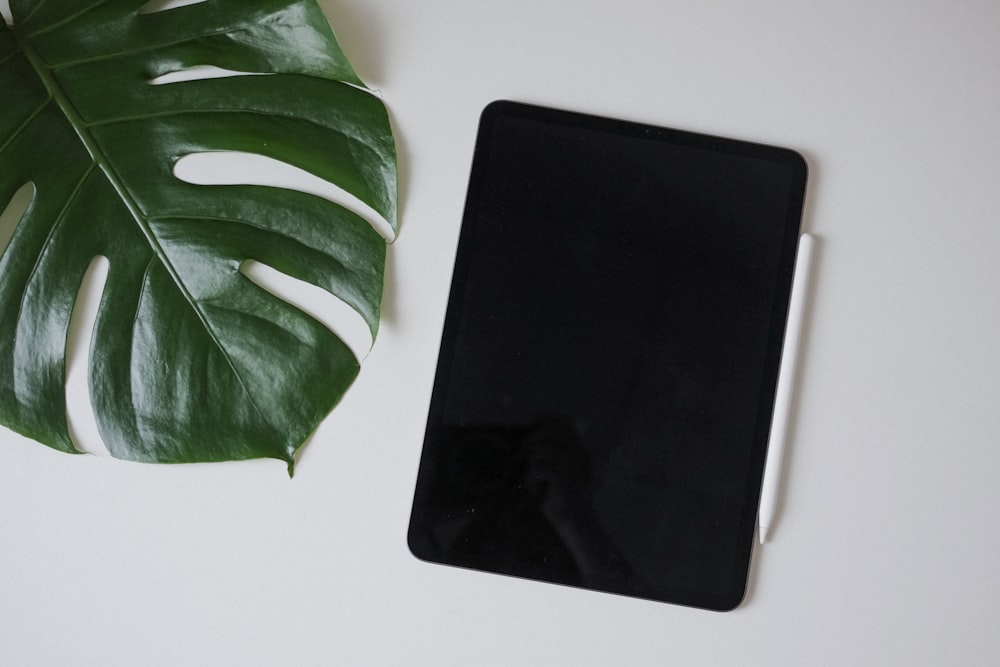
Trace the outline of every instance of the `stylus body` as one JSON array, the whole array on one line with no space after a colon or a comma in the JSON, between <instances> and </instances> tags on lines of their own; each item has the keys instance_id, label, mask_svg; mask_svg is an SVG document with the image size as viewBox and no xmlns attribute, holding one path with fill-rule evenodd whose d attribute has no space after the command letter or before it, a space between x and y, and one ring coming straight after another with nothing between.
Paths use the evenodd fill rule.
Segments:
<instances>
[{"instance_id":1,"label":"stylus body","mask_svg":"<svg viewBox=\"0 0 1000 667\"><path fill-rule=\"evenodd\" d=\"M792 290L776 393L776 398L764 473L758 519L760 544L764 543L775 514L781 471L788 432L788 425L803 318L815 238L809 234L801 234L793 279Z\"/></svg>"}]
</instances>

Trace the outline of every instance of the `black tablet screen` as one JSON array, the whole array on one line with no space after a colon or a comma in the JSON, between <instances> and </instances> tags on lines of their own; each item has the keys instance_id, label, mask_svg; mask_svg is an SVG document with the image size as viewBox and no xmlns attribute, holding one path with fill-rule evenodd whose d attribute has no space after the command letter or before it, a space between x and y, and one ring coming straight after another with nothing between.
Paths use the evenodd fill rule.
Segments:
<instances>
[{"instance_id":1,"label":"black tablet screen","mask_svg":"<svg viewBox=\"0 0 1000 667\"><path fill-rule=\"evenodd\" d=\"M424 560L700 607L727 609L739 604L745 588L805 184L805 163L788 150L500 101L487 107L481 121L409 531L410 550Z\"/></svg>"}]
</instances>

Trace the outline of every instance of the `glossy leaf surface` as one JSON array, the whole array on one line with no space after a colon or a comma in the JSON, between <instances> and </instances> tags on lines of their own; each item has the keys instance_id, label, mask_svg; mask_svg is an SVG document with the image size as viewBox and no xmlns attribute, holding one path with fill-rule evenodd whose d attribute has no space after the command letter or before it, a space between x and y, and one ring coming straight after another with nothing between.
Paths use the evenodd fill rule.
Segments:
<instances>
[{"instance_id":1,"label":"glossy leaf surface","mask_svg":"<svg viewBox=\"0 0 1000 667\"><path fill-rule=\"evenodd\" d=\"M252 282L239 269L251 259L331 292L363 317L374 337L378 327L386 242L363 217L328 200L291 190L249 185L192 185L174 176L174 164L185 155L216 151L243 151L282 160L337 185L380 214L395 228L395 152L385 107L358 81L315 0L214 0L147 14L144 0L12 0L13 26L0 26L0 211L26 183L35 188L29 207L11 231L0 261L0 422L65 453L77 451L66 423L65 365L70 319L84 275L97 256L107 257L109 269L94 328L89 371L90 394L100 434L113 457L147 462L186 462L272 457L293 463L296 450L343 395L358 373L359 362L344 342L322 324ZM152 84L157 77L205 65L263 74Z\"/></svg>"}]
</instances>

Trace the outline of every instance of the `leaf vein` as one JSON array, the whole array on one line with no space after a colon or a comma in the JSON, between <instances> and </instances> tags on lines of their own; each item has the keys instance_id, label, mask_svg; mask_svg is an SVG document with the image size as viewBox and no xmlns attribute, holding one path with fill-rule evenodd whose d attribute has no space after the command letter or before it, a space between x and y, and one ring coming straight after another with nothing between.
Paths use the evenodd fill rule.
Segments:
<instances>
[{"instance_id":1,"label":"leaf vein","mask_svg":"<svg viewBox=\"0 0 1000 667\"><path fill-rule=\"evenodd\" d=\"M52 101L52 97L49 97L27 117L23 123L18 127L0 147L0 153L2 153L31 123Z\"/></svg>"},{"instance_id":2,"label":"leaf vein","mask_svg":"<svg viewBox=\"0 0 1000 667\"><path fill-rule=\"evenodd\" d=\"M184 221L195 221L218 222L229 224L240 225L264 232L281 239L293 242L305 248L322 254L342 268L352 273L358 273L352 269L343 261L322 248L307 243L293 235L284 233L278 230L241 218L229 218L218 216L208 216L182 215L172 215L152 216L148 218L149 222L161 222L173 220ZM333 202L327 202L335 206L340 207Z\"/></svg>"},{"instance_id":3,"label":"leaf vein","mask_svg":"<svg viewBox=\"0 0 1000 667\"><path fill-rule=\"evenodd\" d=\"M212 301L205 304L208 307L222 312L226 312L246 316L254 320L264 324L278 327L292 336L298 343L308 346L309 342L288 329L281 327L279 323L258 314L232 307L225 303ZM258 289L266 291L251 280L246 279Z\"/></svg>"},{"instance_id":4,"label":"leaf vein","mask_svg":"<svg viewBox=\"0 0 1000 667\"><path fill-rule=\"evenodd\" d=\"M16 49L0 59L0 66L4 65L8 61L12 59L20 53L20 50Z\"/></svg>"},{"instance_id":5,"label":"leaf vein","mask_svg":"<svg viewBox=\"0 0 1000 667\"><path fill-rule=\"evenodd\" d=\"M100 0L94 4L64 18L50 25L33 32L28 33L28 37L34 37L57 29L71 23L80 17L92 11L109 2L111 0Z\"/></svg>"},{"instance_id":6,"label":"leaf vein","mask_svg":"<svg viewBox=\"0 0 1000 667\"><path fill-rule=\"evenodd\" d=\"M152 216L148 217L149 222L177 220L192 221L220 222L233 224L244 225L258 230L272 233L281 238L296 241L302 243L295 237L242 218L232 218L220 216L196 215L178 214L180 215L163 214L165 215ZM328 202L336 206L333 202ZM309 248L307 244L302 244Z\"/></svg>"},{"instance_id":7,"label":"leaf vein","mask_svg":"<svg viewBox=\"0 0 1000 667\"><path fill-rule=\"evenodd\" d=\"M200 33L175 40L147 45L143 47L110 53L107 53L80 59L52 64L52 69L57 70L75 66L95 63L127 56L135 55L169 47L209 37L231 34L245 30L243 27L237 29L229 28L204 33Z\"/></svg>"},{"instance_id":8,"label":"leaf vein","mask_svg":"<svg viewBox=\"0 0 1000 667\"><path fill-rule=\"evenodd\" d=\"M59 211L54 222L48 232L40 250L24 283L24 291L22 292L14 322L20 322L29 290L33 280L46 256L56 232L64 222L68 211L79 195L87 179L96 167L92 164L81 175L74 186L73 190L67 198L65 203Z\"/></svg>"},{"instance_id":9,"label":"leaf vein","mask_svg":"<svg viewBox=\"0 0 1000 667\"><path fill-rule=\"evenodd\" d=\"M46 4L46 0L38 0L34 7L25 15L21 19L21 23L26 23L30 20L32 16L36 14L41 7Z\"/></svg>"},{"instance_id":10,"label":"leaf vein","mask_svg":"<svg viewBox=\"0 0 1000 667\"><path fill-rule=\"evenodd\" d=\"M333 126L326 125L319 121L291 113L240 108L184 108L174 110L142 115L111 118L87 123L87 128L105 127L111 125L130 122L169 118L189 114L211 114L215 115L228 114L253 114L259 116L290 119L328 130L352 140L357 140L353 135Z\"/></svg>"}]
</instances>

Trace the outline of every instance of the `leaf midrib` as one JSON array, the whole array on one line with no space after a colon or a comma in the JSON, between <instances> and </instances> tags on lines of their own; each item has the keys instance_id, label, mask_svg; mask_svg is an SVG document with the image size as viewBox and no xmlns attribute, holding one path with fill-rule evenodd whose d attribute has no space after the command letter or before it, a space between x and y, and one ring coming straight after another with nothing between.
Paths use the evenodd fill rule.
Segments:
<instances>
[{"instance_id":1,"label":"leaf midrib","mask_svg":"<svg viewBox=\"0 0 1000 667\"><path fill-rule=\"evenodd\" d=\"M118 176L104 152L89 130L90 124L81 117L53 74L49 65L17 28L16 24L11 28L19 47L36 72L51 98L62 112L95 163L101 170L139 228L156 257L164 267L179 290L198 318L207 333L226 361L255 411L268 423L265 414L258 406L235 365L183 282L154 234L138 204Z\"/></svg>"}]
</instances>

